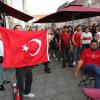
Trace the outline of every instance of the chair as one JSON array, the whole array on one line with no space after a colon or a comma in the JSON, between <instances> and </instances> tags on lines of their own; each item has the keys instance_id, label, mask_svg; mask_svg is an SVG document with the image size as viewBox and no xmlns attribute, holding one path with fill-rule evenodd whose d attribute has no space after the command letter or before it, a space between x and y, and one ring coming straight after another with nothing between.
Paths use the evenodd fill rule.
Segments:
<instances>
[{"instance_id":1,"label":"chair","mask_svg":"<svg viewBox=\"0 0 100 100\"><path fill-rule=\"evenodd\" d=\"M94 77L91 75L84 75L81 69L81 79L78 86L83 86L88 87L88 85L91 85L94 80Z\"/></svg>"},{"instance_id":2,"label":"chair","mask_svg":"<svg viewBox=\"0 0 100 100\"><path fill-rule=\"evenodd\" d=\"M99 100L100 98L100 89L94 88L84 88L83 91L84 94L88 97L87 100Z\"/></svg>"}]
</instances>

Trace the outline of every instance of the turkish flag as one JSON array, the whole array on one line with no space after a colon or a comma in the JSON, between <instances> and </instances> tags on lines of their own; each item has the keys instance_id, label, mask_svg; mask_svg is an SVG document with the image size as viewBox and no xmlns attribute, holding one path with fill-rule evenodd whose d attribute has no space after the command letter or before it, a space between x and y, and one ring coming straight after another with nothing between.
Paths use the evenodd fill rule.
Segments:
<instances>
[{"instance_id":1,"label":"turkish flag","mask_svg":"<svg viewBox=\"0 0 100 100\"><path fill-rule=\"evenodd\" d=\"M48 53L48 37L47 32L48 32L47 30L31 31L21 31L8 29L1 27L0 28L0 32L2 37L4 48L4 66L7 68L19 68L27 66L35 65L40 64L49 60Z\"/></svg>"}]
</instances>

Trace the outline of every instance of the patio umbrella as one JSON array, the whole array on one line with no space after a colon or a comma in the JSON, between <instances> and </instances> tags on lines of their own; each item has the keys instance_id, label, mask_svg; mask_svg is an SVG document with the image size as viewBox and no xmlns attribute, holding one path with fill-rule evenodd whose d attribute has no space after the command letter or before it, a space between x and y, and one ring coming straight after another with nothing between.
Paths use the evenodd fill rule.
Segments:
<instances>
[{"instance_id":1,"label":"patio umbrella","mask_svg":"<svg viewBox=\"0 0 100 100\"><path fill-rule=\"evenodd\" d=\"M28 21L33 19L33 17L22 12L18 10L16 10L16 9L11 7L6 4L4 4L4 3L0 1L0 13L4 13L3 14L5 13L5 15L13 16L14 17L26 22L28 22Z\"/></svg>"},{"instance_id":2,"label":"patio umbrella","mask_svg":"<svg viewBox=\"0 0 100 100\"><path fill-rule=\"evenodd\" d=\"M38 20L39 21L34 22L37 23L50 23L59 22L63 22L75 20L86 18L98 16L100 16L100 8L95 8L85 7L81 5L71 5L67 6L58 10L58 11L43 18Z\"/></svg>"}]
</instances>

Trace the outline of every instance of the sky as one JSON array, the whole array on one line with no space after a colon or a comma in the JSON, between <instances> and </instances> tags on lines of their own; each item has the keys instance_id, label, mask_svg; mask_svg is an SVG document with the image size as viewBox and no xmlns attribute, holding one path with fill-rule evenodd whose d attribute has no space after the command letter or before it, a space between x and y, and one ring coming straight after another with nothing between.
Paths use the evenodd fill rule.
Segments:
<instances>
[{"instance_id":1,"label":"sky","mask_svg":"<svg viewBox=\"0 0 100 100\"><path fill-rule=\"evenodd\" d=\"M61 5L67 2L68 1L70 2L74 0L28 0L27 1L27 9L29 14L34 15L39 15L48 14L56 12L57 8ZM21 11L23 10L22 4L22 0L12 0L13 2L12 3L14 8L15 8Z\"/></svg>"}]
</instances>

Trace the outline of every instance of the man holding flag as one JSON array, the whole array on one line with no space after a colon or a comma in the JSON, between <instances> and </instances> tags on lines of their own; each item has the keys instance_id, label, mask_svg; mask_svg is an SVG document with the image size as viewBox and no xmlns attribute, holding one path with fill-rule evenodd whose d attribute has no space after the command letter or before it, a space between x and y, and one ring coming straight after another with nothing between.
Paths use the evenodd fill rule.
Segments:
<instances>
[{"instance_id":1,"label":"man holding flag","mask_svg":"<svg viewBox=\"0 0 100 100\"><path fill-rule=\"evenodd\" d=\"M17 25L13 28L16 30L5 29L7 28L0 27L0 32L2 36L4 47L4 64L6 67L7 68L16 68L16 74L17 84L21 95L24 95L26 97L34 97L35 95L31 93L30 94L31 89L32 79L32 72L31 68L33 64L34 65L40 64L49 60L48 54L48 50L47 41L48 43L47 34L47 30L33 31L21 31L21 26L19 25Z\"/></svg>"},{"instance_id":2,"label":"man holding flag","mask_svg":"<svg viewBox=\"0 0 100 100\"><path fill-rule=\"evenodd\" d=\"M30 94L31 89L32 79L32 71L31 66L26 66L22 68L16 68L16 74L17 84L19 91L20 96L23 100L22 94L23 95L26 97L33 97L36 95L31 93ZM16 25L14 28L14 30L22 30L22 29L21 25ZM25 87L24 85L25 83Z\"/></svg>"}]
</instances>

